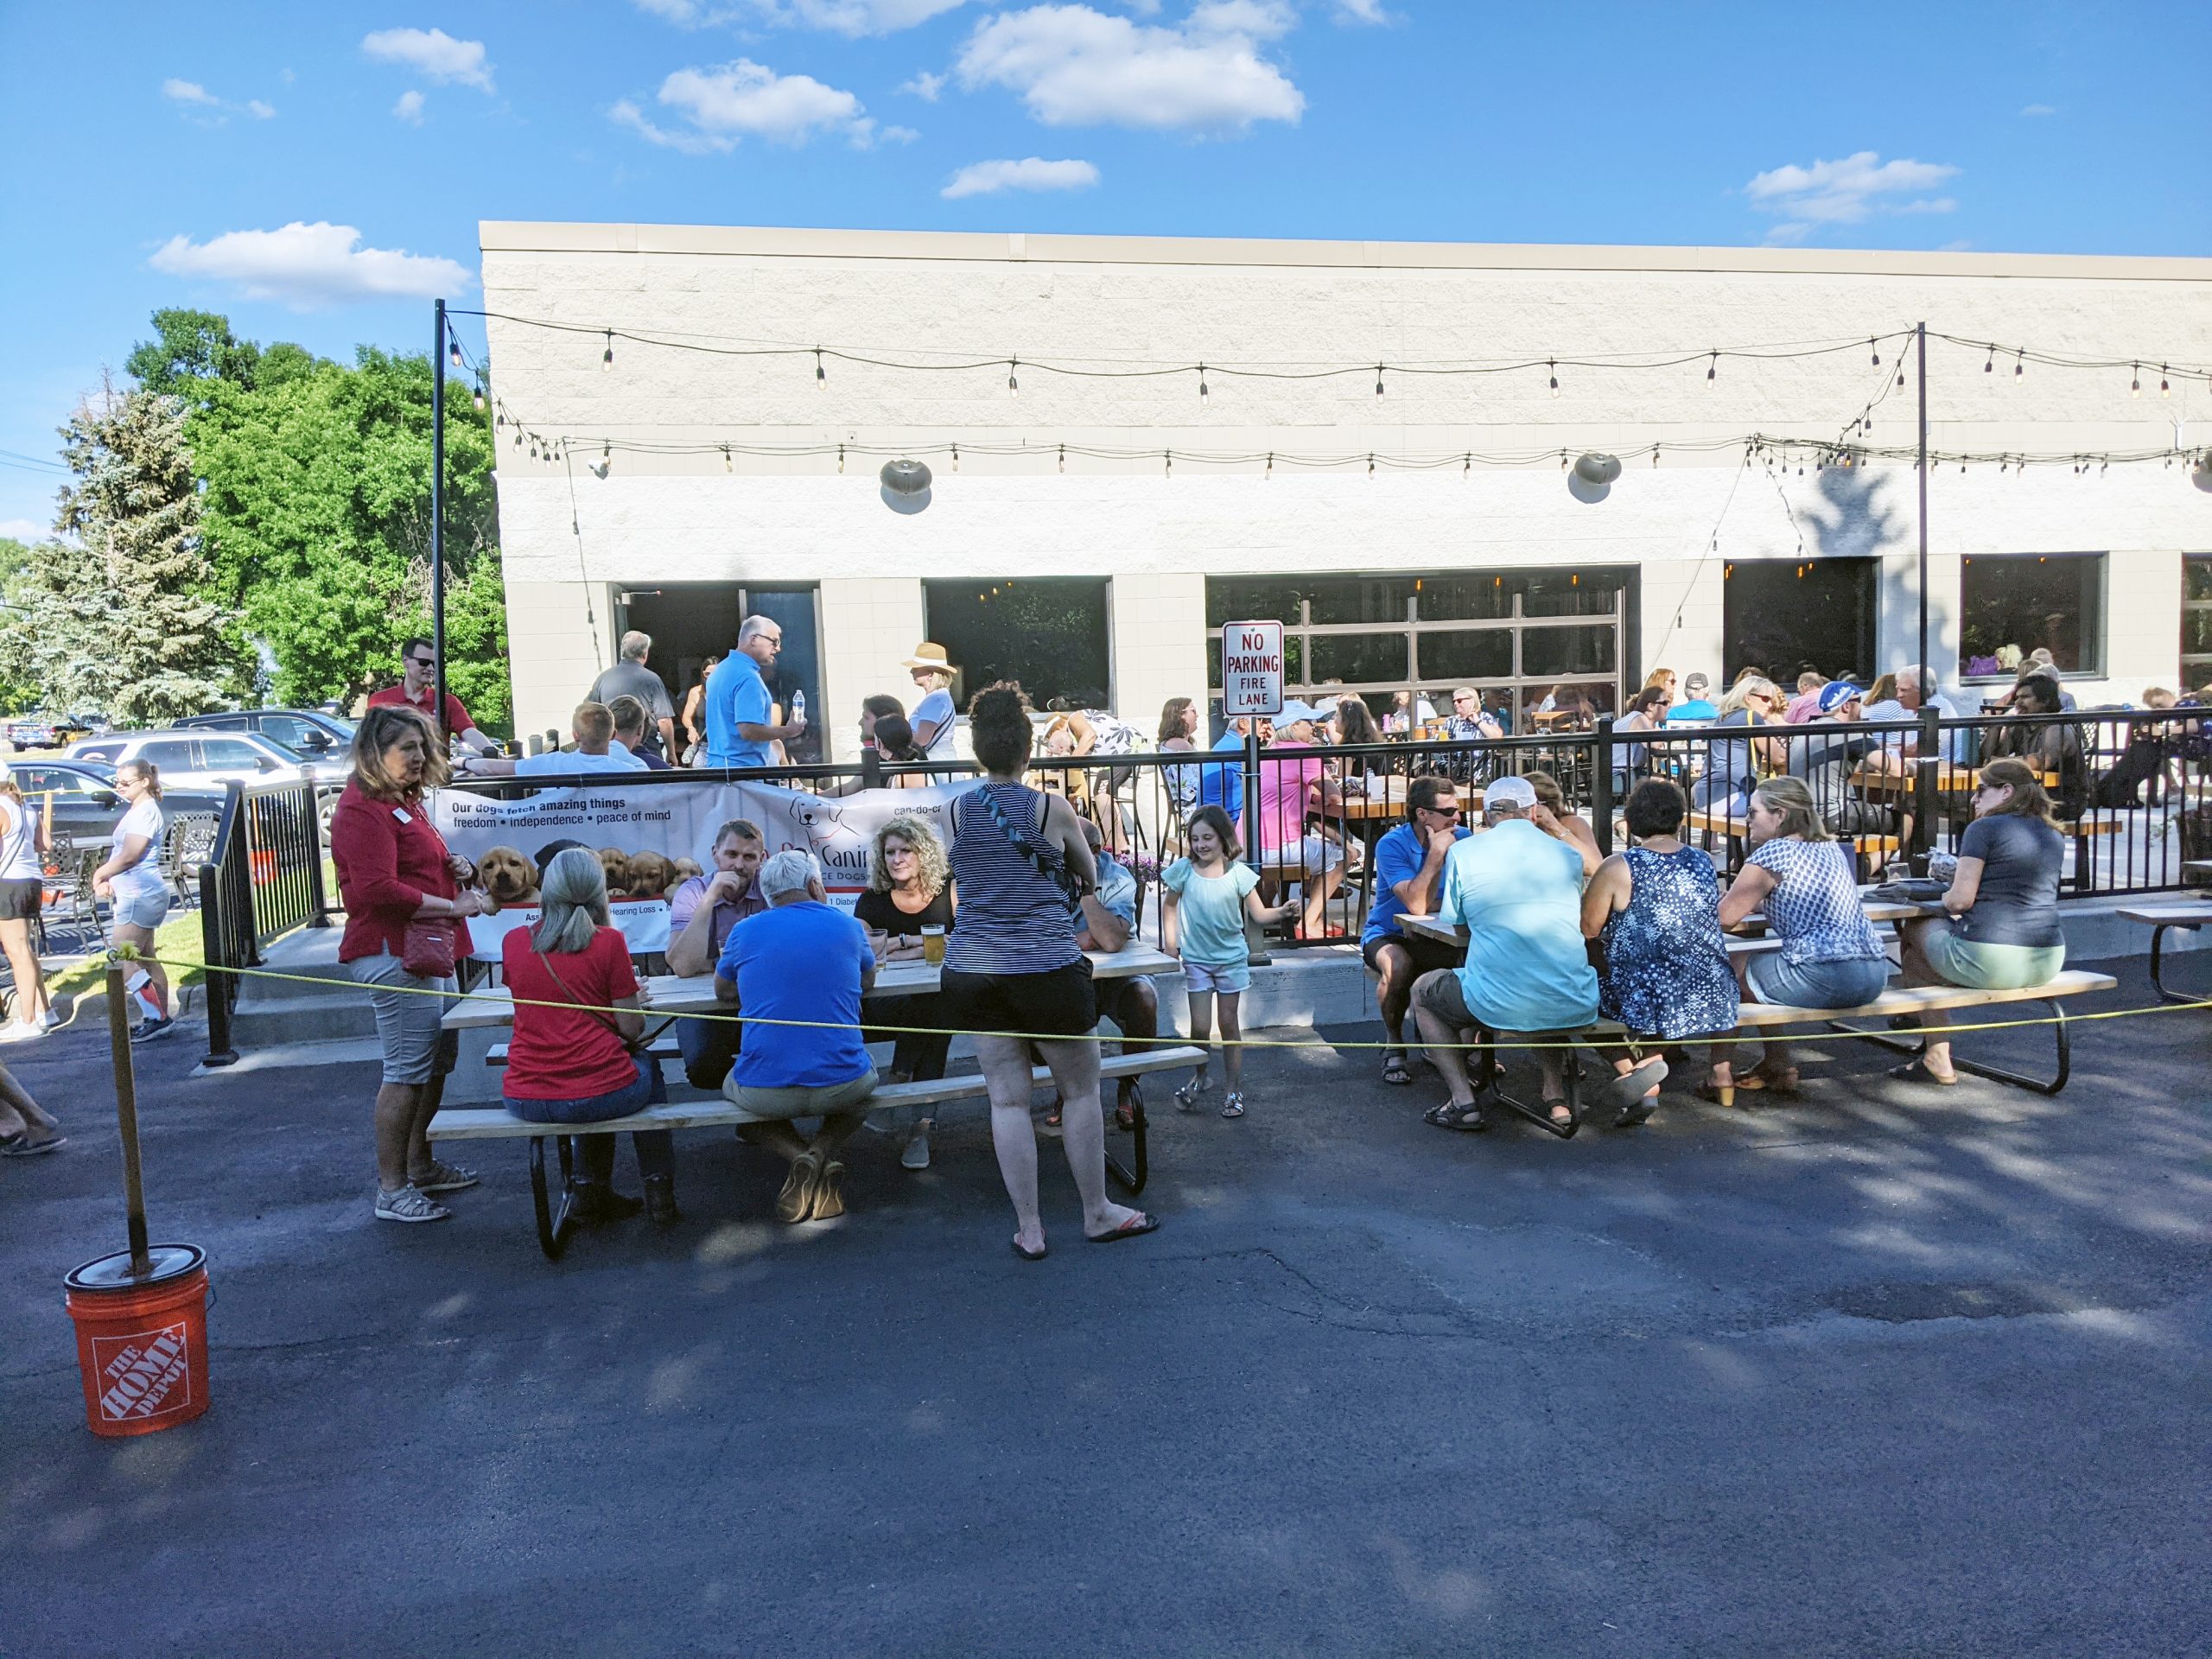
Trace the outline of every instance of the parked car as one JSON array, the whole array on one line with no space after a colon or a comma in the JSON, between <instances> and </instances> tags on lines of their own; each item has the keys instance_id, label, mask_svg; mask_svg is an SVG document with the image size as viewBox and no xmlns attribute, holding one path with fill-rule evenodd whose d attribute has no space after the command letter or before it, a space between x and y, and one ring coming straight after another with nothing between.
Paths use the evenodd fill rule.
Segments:
<instances>
[{"instance_id":1,"label":"parked car","mask_svg":"<svg viewBox=\"0 0 2212 1659\"><path fill-rule=\"evenodd\" d=\"M328 761L308 761L257 733L171 728L144 732L113 733L72 744L64 759L101 762L111 768L130 760L145 760L157 767L164 787L221 791L227 781L255 784L314 779L320 791L334 793L342 786L350 768L342 753Z\"/></svg>"},{"instance_id":2,"label":"parked car","mask_svg":"<svg viewBox=\"0 0 2212 1659\"><path fill-rule=\"evenodd\" d=\"M80 717L66 715L41 713L14 717L7 721L3 728L6 740L19 749L56 749L73 741L87 735L94 729Z\"/></svg>"},{"instance_id":3,"label":"parked car","mask_svg":"<svg viewBox=\"0 0 2212 1659\"><path fill-rule=\"evenodd\" d=\"M344 758L351 745L355 729L352 722L321 711L283 709L263 709L210 713L186 717L173 722L176 728L256 733L302 760L312 762Z\"/></svg>"},{"instance_id":4,"label":"parked car","mask_svg":"<svg viewBox=\"0 0 2212 1659\"><path fill-rule=\"evenodd\" d=\"M96 762L34 759L10 761L11 775L33 814L44 814L50 796L53 830L83 841L110 837L126 808L113 789L113 770ZM162 809L170 821L190 814L219 817L225 799L221 792L168 788L165 783Z\"/></svg>"}]
</instances>

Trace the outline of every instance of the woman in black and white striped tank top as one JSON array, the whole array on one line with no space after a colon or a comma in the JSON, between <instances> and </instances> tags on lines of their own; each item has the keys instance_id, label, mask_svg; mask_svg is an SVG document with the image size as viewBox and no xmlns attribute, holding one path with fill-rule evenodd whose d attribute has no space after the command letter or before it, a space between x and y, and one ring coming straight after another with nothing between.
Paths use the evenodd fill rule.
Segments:
<instances>
[{"instance_id":1,"label":"woman in black and white striped tank top","mask_svg":"<svg viewBox=\"0 0 2212 1659\"><path fill-rule=\"evenodd\" d=\"M1077 815L1065 800L1028 789L1019 781L1033 744L1027 700L1017 685L1003 682L979 692L969 704L971 738L985 781L952 804L951 865L960 896L960 925L949 938L939 995L944 1025L971 1031L991 1098L994 1146L1017 1217L1016 1252L1033 1261L1046 1254L1037 1194L1037 1144L1029 1116L1033 1039L1062 1096L1064 1147L1083 1203L1085 1236L1096 1241L1132 1236L1157 1228L1155 1217L1107 1201L1097 1045L1088 1036L1097 1021L1088 960L1075 945L1071 913L1080 905L1096 905L1096 866Z\"/></svg>"}]
</instances>

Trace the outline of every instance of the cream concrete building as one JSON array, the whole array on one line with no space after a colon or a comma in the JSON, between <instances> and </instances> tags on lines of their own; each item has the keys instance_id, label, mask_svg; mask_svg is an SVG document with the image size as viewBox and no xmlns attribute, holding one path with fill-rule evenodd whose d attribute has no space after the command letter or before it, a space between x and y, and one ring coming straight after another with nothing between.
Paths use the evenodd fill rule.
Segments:
<instances>
[{"instance_id":1,"label":"cream concrete building","mask_svg":"<svg viewBox=\"0 0 2212 1659\"><path fill-rule=\"evenodd\" d=\"M2211 673L2212 580L2212 480L2164 457L2212 443L2212 260L1809 251L1222 241L492 222L481 227L517 715L521 730L560 727L627 625L659 637L654 666L681 683L757 608L785 621L787 677L843 759L863 695L916 693L899 664L924 638L945 642L973 685L1001 672L1153 730L1164 699L1206 696L1220 620L1274 614L1291 626L1294 677L1370 696L1474 682L1529 701L1564 680L1614 704L1651 669L1874 673L1912 661L1919 623L1917 474L1908 457L1822 467L1815 447L1843 440L1909 456L1915 430L1913 324L1998 349L1931 340L1927 359L1933 450L2007 459L1936 465L1929 477L1929 657L1946 683L1974 694L2002 647L2050 646L2084 705ZM925 461L936 480L922 511L893 512L876 473L899 454ZM1564 463L1592 450L1624 463L1608 490L1580 486ZM2149 462L2014 467L2009 456L2152 454ZM2040 363L2036 354L2119 359L2117 369Z\"/></svg>"}]
</instances>

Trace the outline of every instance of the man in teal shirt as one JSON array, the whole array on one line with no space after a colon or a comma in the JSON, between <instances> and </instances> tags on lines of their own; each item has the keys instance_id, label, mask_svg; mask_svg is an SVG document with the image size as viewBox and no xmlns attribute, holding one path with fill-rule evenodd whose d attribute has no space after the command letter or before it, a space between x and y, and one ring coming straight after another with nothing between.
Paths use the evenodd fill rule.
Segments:
<instances>
[{"instance_id":1,"label":"man in teal shirt","mask_svg":"<svg viewBox=\"0 0 2212 1659\"><path fill-rule=\"evenodd\" d=\"M773 666L781 649L781 626L766 616L753 615L742 623L737 648L720 662L709 681L705 696L706 765L711 768L767 766L773 764L772 742L794 741L804 730L804 720L772 723L773 697L762 671Z\"/></svg>"},{"instance_id":2,"label":"man in teal shirt","mask_svg":"<svg viewBox=\"0 0 2212 1659\"><path fill-rule=\"evenodd\" d=\"M1475 1130L1489 1127L1474 1093L1463 1046L1478 1028L1497 1033L1558 1032L1587 1026L1598 1020L1599 988L1580 927L1585 859L1576 845L1546 832L1530 816L1539 808L1535 790L1523 778L1508 775L1491 782L1483 794L1488 829L1458 842L1446 857L1436 913L1440 921L1466 927L1470 938L1462 968L1429 971L1414 986L1414 1009L1424 1044L1452 1092L1449 1102L1431 1116L1442 1126ZM1561 1052L1539 1049L1545 1102L1554 1123L1564 1129L1572 1121L1565 1099Z\"/></svg>"}]
</instances>

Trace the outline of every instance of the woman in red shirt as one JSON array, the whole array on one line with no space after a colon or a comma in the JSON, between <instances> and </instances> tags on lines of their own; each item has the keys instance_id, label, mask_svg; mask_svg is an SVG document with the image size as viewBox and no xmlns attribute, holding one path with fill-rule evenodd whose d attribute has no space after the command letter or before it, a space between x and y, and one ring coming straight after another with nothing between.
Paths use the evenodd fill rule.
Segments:
<instances>
[{"instance_id":1,"label":"woman in red shirt","mask_svg":"<svg viewBox=\"0 0 2212 1659\"><path fill-rule=\"evenodd\" d=\"M668 1098L657 1061L631 1052L645 1024L636 1007L639 988L624 934L610 925L603 868L594 852L571 848L552 859L541 877L543 914L536 924L508 932L502 945L505 979L515 1001L514 1027L503 1090L509 1113L529 1122L593 1123L626 1116ZM574 1212L584 1221L620 1219L636 1214L639 1203L613 1190L613 1136L579 1136L582 1173ZM654 1222L667 1225L679 1219L673 1196L673 1135L664 1129L633 1132L632 1137L645 1187L645 1207Z\"/></svg>"},{"instance_id":2,"label":"woman in red shirt","mask_svg":"<svg viewBox=\"0 0 2212 1659\"><path fill-rule=\"evenodd\" d=\"M410 923L432 923L451 928L456 960L472 949L466 918L483 912L481 894L462 889L476 874L470 861L449 852L423 810L423 791L446 781L449 767L428 717L407 707L367 709L352 746L353 772L332 817L329 844L347 919L338 957L370 990L384 1061L376 1109L378 1181L374 1213L380 1219L410 1223L442 1220L450 1212L429 1195L474 1187L477 1175L433 1158L424 1131L438 1109L458 1046L440 1023L458 984L451 974L434 977L406 971L406 939Z\"/></svg>"}]
</instances>

